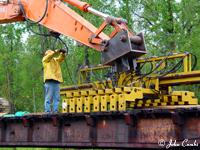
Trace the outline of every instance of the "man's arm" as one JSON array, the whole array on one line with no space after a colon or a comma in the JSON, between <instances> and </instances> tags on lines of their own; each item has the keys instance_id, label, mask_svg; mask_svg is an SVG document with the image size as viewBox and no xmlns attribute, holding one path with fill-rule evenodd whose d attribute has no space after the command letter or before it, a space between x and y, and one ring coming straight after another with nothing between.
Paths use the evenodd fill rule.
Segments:
<instances>
[{"instance_id":1,"label":"man's arm","mask_svg":"<svg viewBox=\"0 0 200 150\"><path fill-rule=\"evenodd\" d=\"M56 57L56 61L59 61L57 62L62 63L63 62L65 58L65 54L61 52L57 58Z\"/></svg>"},{"instance_id":2,"label":"man's arm","mask_svg":"<svg viewBox=\"0 0 200 150\"><path fill-rule=\"evenodd\" d=\"M43 58L42 62L49 62L52 58L58 54L59 54L59 50L56 50L52 53L48 54L45 56Z\"/></svg>"},{"instance_id":3,"label":"man's arm","mask_svg":"<svg viewBox=\"0 0 200 150\"><path fill-rule=\"evenodd\" d=\"M57 56L56 61L59 61L57 62L62 63L64 60L67 52L65 51L67 50L61 49L59 51L60 53L58 57Z\"/></svg>"}]
</instances>

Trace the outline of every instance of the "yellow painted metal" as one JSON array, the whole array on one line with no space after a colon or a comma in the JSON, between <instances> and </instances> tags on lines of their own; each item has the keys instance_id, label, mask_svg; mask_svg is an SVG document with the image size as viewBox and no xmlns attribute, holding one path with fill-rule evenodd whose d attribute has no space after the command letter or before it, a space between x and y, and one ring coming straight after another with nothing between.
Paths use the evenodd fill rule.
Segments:
<instances>
[{"instance_id":1,"label":"yellow painted metal","mask_svg":"<svg viewBox=\"0 0 200 150\"><path fill-rule=\"evenodd\" d=\"M143 97L142 89L140 88L127 88L129 87L123 89L126 90L123 92L126 92L125 96L125 100L128 101L133 101L134 102L136 98L138 99L142 99Z\"/></svg>"},{"instance_id":2,"label":"yellow painted metal","mask_svg":"<svg viewBox=\"0 0 200 150\"><path fill-rule=\"evenodd\" d=\"M118 96L117 94L113 94L111 95L110 96L110 111L117 111L117 108Z\"/></svg>"},{"instance_id":3,"label":"yellow painted metal","mask_svg":"<svg viewBox=\"0 0 200 150\"><path fill-rule=\"evenodd\" d=\"M76 102L76 98L70 98L69 101L69 112L72 113L76 112L75 107Z\"/></svg>"},{"instance_id":4,"label":"yellow painted metal","mask_svg":"<svg viewBox=\"0 0 200 150\"><path fill-rule=\"evenodd\" d=\"M89 95L92 96L96 96L97 95L97 91L93 90L89 90Z\"/></svg>"},{"instance_id":5,"label":"yellow painted metal","mask_svg":"<svg viewBox=\"0 0 200 150\"><path fill-rule=\"evenodd\" d=\"M106 89L105 92L107 94L113 94L113 89Z\"/></svg>"},{"instance_id":6,"label":"yellow painted metal","mask_svg":"<svg viewBox=\"0 0 200 150\"><path fill-rule=\"evenodd\" d=\"M137 60L137 64L142 64L148 62L152 62L155 68L158 62L164 59L183 59L183 68L182 72L171 73L167 75L163 76L159 76L154 73L148 76L143 76L145 77L138 76L136 72L128 72L121 73L118 77L117 86L114 88L111 80L93 82L95 83L82 84L70 87L71 86L65 87L61 90L61 94L63 101L62 109L64 113L68 112L73 113L77 112L78 113L86 112L87 113L94 112L117 111L124 111L137 108L157 107L171 105L197 105L198 101L193 92L185 91L173 91L172 86L177 85L196 83L200 83L200 71L192 71L191 54L187 53L182 54L176 54L171 56L163 57L156 57L147 59L143 59ZM85 68L81 70L81 80L86 80L88 72L89 72L101 69L107 69L111 66L99 66L95 68ZM158 69L162 70L167 65L164 61Z\"/></svg>"},{"instance_id":7,"label":"yellow painted metal","mask_svg":"<svg viewBox=\"0 0 200 150\"><path fill-rule=\"evenodd\" d=\"M131 92L132 91L132 87L123 87L123 91L127 93Z\"/></svg>"},{"instance_id":8,"label":"yellow painted metal","mask_svg":"<svg viewBox=\"0 0 200 150\"><path fill-rule=\"evenodd\" d=\"M172 95L171 98L171 102L178 102L178 96L174 95Z\"/></svg>"},{"instance_id":9,"label":"yellow painted metal","mask_svg":"<svg viewBox=\"0 0 200 150\"><path fill-rule=\"evenodd\" d=\"M74 91L73 93L73 97L79 97L81 93L78 91Z\"/></svg>"},{"instance_id":10,"label":"yellow painted metal","mask_svg":"<svg viewBox=\"0 0 200 150\"><path fill-rule=\"evenodd\" d=\"M174 91L169 95L164 95L162 99L162 101L166 103L166 102L170 105L174 105L178 104L179 105L197 105L198 103L198 99L196 99L194 94L193 92L185 91Z\"/></svg>"},{"instance_id":11,"label":"yellow painted metal","mask_svg":"<svg viewBox=\"0 0 200 150\"><path fill-rule=\"evenodd\" d=\"M83 112L83 108L84 100L84 96L80 96L82 97L77 98L77 112L79 113Z\"/></svg>"},{"instance_id":12,"label":"yellow painted metal","mask_svg":"<svg viewBox=\"0 0 200 150\"><path fill-rule=\"evenodd\" d=\"M84 112L88 113L91 112L91 106L92 100L92 96L88 96L84 98Z\"/></svg>"},{"instance_id":13,"label":"yellow painted metal","mask_svg":"<svg viewBox=\"0 0 200 150\"><path fill-rule=\"evenodd\" d=\"M168 96L167 95L163 95L162 100L164 102L168 102ZM158 103L159 103L159 102L158 101Z\"/></svg>"},{"instance_id":14,"label":"yellow painted metal","mask_svg":"<svg viewBox=\"0 0 200 150\"><path fill-rule=\"evenodd\" d=\"M97 93L95 92L97 91L91 90L88 91L88 96L84 98L84 104L85 108L84 106L84 112L87 112L88 113L92 111L91 108L93 107L91 107L93 103L93 95L94 97Z\"/></svg>"},{"instance_id":15,"label":"yellow painted metal","mask_svg":"<svg viewBox=\"0 0 200 150\"><path fill-rule=\"evenodd\" d=\"M199 99L195 98L193 99L189 101L188 100L188 105L198 105L198 100Z\"/></svg>"},{"instance_id":16,"label":"yellow painted metal","mask_svg":"<svg viewBox=\"0 0 200 150\"><path fill-rule=\"evenodd\" d=\"M177 105L184 105L185 103L181 101L177 103L179 104Z\"/></svg>"},{"instance_id":17,"label":"yellow painted metal","mask_svg":"<svg viewBox=\"0 0 200 150\"><path fill-rule=\"evenodd\" d=\"M168 92L171 93L172 91L172 87L170 86L168 86Z\"/></svg>"},{"instance_id":18,"label":"yellow painted metal","mask_svg":"<svg viewBox=\"0 0 200 150\"><path fill-rule=\"evenodd\" d=\"M91 68L84 68L79 71L81 72L89 72L99 70L111 68L111 66L105 65L101 65Z\"/></svg>"},{"instance_id":19,"label":"yellow painted metal","mask_svg":"<svg viewBox=\"0 0 200 150\"><path fill-rule=\"evenodd\" d=\"M100 89L99 91L98 89L98 95L104 95L105 93L105 91Z\"/></svg>"},{"instance_id":20,"label":"yellow painted metal","mask_svg":"<svg viewBox=\"0 0 200 150\"><path fill-rule=\"evenodd\" d=\"M88 91L84 90L81 91L81 96L88 96Z\"/></svg>"},{"instance_id":21,"label":"yellow painted metal","mask_svg":"<svg viewBox=\"0 0 200 150\"><path fill-rule=\"evenodd\" d=\"M69 98L73 98L73 92L69 91L71 92L66 92L66 96Z\"/></svg>"},{"instance_id":22,"label":"yellow painted metal","mask_svg":"<svg viewBox=\"0 0 200 150\"><path fill-rule=\"evenodd\" d=\"M166 57L168 58L166 59L172 59L183 58L187 56L189 54L187 53L178 53L180 54L176 54L168 56L164 56L156 57L158 56L149 58L142 59L138 59L137 62L138 63L142 63L151 62L160 61L167 58Z\"/></svg>"},{"instance_id":23,"label":"yellow painted metal","mask_svg":"<svg viewBox=\"0 0 200 150\"><path fill-rule=\"evenodd\" d=\"M68 112L72 113L77 112L79 113L84 112L90 113L88 112L92 112L119 111L124 111L129 109L130 108L152 107L172 105L197 105L198 101L195 97L195 96L193 92L185 91L174 91L169 94L164 94L160 97L158 93L157 98L158 99L149 99L145 100L143 99L144 95L149 95L151 98L151 95L155 97L157 93L154 90L150 89L135 87L122 87L124 88L119 88L100 90L87 90L70 92L65 95L69 96L64 101L62 106L66 105L63 108L63 112Z\"/></svg>"},{"instance_id":24,"label":"yellow painted metal","mask_svg":"<svg viewBox=\"0 0 200 150\"><path fill-rule=\"evenodd\" d=\"M147 104L149 104L153 103L153 100L149 100L151 99L147 100L144 102Z\"/></svg>"},{"instance_id":25,"label":"yellow painted metal","mask_svg":"<svg viewBox=\"0 0 200 150\"><path fill-rule=\"evenodd\" d=\"M189 54L188 59L188 71L191 72L192 70L192 54Z\"/></svg>"},{"instance_id":26,"label":"yellow painted metal","mask_svg":"<svg viewBox=\"0 0 200 150\"><path fill-rule=\"evenodd\" d=\"M129 109L130 108L152 107L172 105L197 105L198 101L195 97L194 93L193 92L183 91L174 91L169 94L164 94L160 97L158 93L157 98L145 100L143 99L144 95L154 96L155 97L157 93L154 90L150 89L135 87L124 87L122 88L109 89L101 90L92 90L84 91L86 90L80 91L70 92L65 95L69 96L64 100L63 105L63 112L68 112L72 113L77 112L79 113L84 112L90 113L88 112L92 112L119 111L124 111Z\"/></svg>"},{"instance_id":27,"label":"yellow painted metal","mask_svg":"<svg viewBox=\"0 0 200 150\"><path fill-rule=\"evenodd\" d=\"M136 105L138 108L142 107L142 104L138 104Z\"/></svg>"},{"instance_id":28,"label":"yellow painted metal","mask_svg":"<svg viewBox=\"0 0 200 150\"><path fill-rule=\"evenodd\" d=\"M184 63L184 72L188 72L189 68L188 70L188 60L189 62L188 57L186 57L183 59Z\"/></svg>"},{"instance_id":29,"label":"yellow painted metal","mask_svg":"<svg viewBox=\"0 0 200 150\"><path fill-rule=\"evenodd\" d=\"M177 73L171 74L164 77L160 78L160 81L159 86L167 85L171 86L175 85L190 84L200 83L200 71L190 71L192 72Z\"/></svg>"},{"instance_id":30,"label":"yellow painted metal","mask_svg":"<svg viewBox=\"0 0 200 150\"><path fill-rule=\"evenodd\" d=\"M122 88L116 88L114 89L115 93L119 93L118 94L122 93Z\"/></svg>"},{"instance_id":31,"label":"yellow painted metal","mask_svg":"<svg viewBox=\"0 0 200 150\"><path fill-rule=\"evenodd\" d=\"M138 102L137 100L137 104L143 104L145 102L143 100L139 100Z\"/></svg>"},{"instance_id":32,"label":"yellow painted metal","mask_svg":"<svg viewBox=\"0 0 200 150\"><path fill-rule=\"evenodd\" d=\"M100 97L101 101L101 111L103 112L108 111L108 105L107 105L109 100L109 96L107 95L103 95Z\"/></svg>"},{"instance_id":33,"label":"yellow painted metal","mask_svg":"<svg viewBox=\"0 0 200 150\"><path fill-rule=\"evenodd\" d=\"M134 108L136 104L135 102L126 102L129 104L126 104L130 106L125 109L127 109L132 110ZM131 109L131 108L132 108L132 109Z\"/></svg>"},{"instance_id":34,"label":"yellow painted metal","mask_svg":"<svg viewBox=\"0 0 200 150\"><path fill-rule=\"evenodd\" d=\"M119 95L118 100L118 110L121 111L125 111L126 109L126 102L124 94L119 94L118 97Z\"/></svg>"},{"instance_id":35,"label":"yellow painted metal","mask_svg":"<svg viewBox=\"0 0 200 150\"><path fill-rule=\"evenodd\" d=\"M154 102L156 103L160 103L162 101L159 99L155 99Z\"/></svg>"},{"instance_id":36,"label":"yellow painted metal","mask_svg":"<svg viewBox=\"0 0 200 150\"><path fill-rule=\"evenodd\" d=\"M160 103L160 106L167 106L167 103Z\"/></svg>"},{"instance_id":37,"label":"yellow painted metal","mask_svg":"<svg viewBox=\"0 0 200 150\"><path fill-rule=\"evenodd\" d=\"M154 107L158 106L158 103L153 103L152 106Z\"/></svg>"},{"instance_id":38,"label":"yellow painted metal","mask_svg":"<svg viewBox=\"0 0 200 150\"><path fill-rule=\"evenodd\" d=\"M93 97L93 112L99 112L100 110L100 97L101 96L97 95Z\"/></svg>"},{"instance_id":39,"label":"yellow painted metal","mask_svg":"<svg viewBox=\"0 0 200 150\"><path fill-rule=\"evenodd\" d=\"M145 107L150 107L150 104L144 104Z\"/></svg>"},{"instance_id":40,"label":"yellow painted metal","mask_svg":"<svg viewBox=\"0 0 200 150\"><path fill-rule=\"evenodd\" d=\"M167 104L171 105L175 105L177 103L173 102L171 102Z\"/></svg>"}]
</instances>

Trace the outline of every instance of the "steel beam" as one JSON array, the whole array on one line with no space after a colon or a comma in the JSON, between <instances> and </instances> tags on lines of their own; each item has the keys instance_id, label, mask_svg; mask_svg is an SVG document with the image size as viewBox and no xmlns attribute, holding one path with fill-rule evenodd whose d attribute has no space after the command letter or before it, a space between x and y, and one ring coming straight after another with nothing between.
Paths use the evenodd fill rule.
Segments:
<instances>
[{"instance_id":1,"label":"steel beam","mask_svg":"<svg viewBox=\"0 0 200 150\"><path fill-rule=\"evenodd\" d=\"M22 117L0 118L0 147L59 147L94 148L160 148L158 143L161 139L165 141L165 145L172 139L180 142L187 138L191 142L195 141L200 144L200 107L191 107L171 109L166 108L150 109L139 109L127 112L110 112L86 114L54 114L50 115L46 114L32 114Z\"/></svg>"},{"instance_id":2,"label":"steel beam","mask_svg":"<svg viewBox=\"0 0 200 150\"><path fill-rule=\"evenodd\" d=\"M178 73L170 74L166 76L162 77L159 78L160 82L160 84L159 82L160 86L175 86L187 84L199 84L200 82L200 71L193 71L189 72L183 73Z\"/></svg>"}]
</instances>

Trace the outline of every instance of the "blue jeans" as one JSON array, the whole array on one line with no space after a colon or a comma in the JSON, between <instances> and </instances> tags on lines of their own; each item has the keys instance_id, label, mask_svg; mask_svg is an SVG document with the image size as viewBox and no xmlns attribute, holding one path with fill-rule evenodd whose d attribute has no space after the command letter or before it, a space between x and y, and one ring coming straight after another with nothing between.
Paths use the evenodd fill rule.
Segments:
<instances>
[{"instance_id":1,"label":"blue jeans","mask_svg":"<svg viewBox=\"0 0 200 150\"><path fill-rule=\"evenodd\" d=\"M45 91L45 102L44 106L45 112L51 112L51 105L53 102L53 112L58 112L58 107L60 99L60 83L55 81L46 81L44 85Z\"/></svg>"}]
</instances>

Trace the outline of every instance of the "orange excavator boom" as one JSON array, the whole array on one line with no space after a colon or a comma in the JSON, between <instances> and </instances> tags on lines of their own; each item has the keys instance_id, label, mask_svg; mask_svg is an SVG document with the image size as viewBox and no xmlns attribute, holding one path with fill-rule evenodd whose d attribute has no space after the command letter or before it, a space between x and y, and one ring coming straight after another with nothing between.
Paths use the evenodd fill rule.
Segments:
<instances>
[{"instance_id":1,"label":"orange excavator boom","mask_svg":"<svg viewBox=\"0 0 200 150\"><path fill-rule=\"evenodd\" d=\"M145 45L144 43L143 34L136 35L129 30L124 19L116 18L98 11L91 7L88 3L77 0L12 0L0 0L0 23L6 23L20 21L30 20L41 25L46 27L49 29L71 38L85 45L103 53L103 64L115 65L118 69L118 71L130 70L135 68L133 60L138 57L146 53ZM77 13L67 6L64 2L76 7L85 12L89 12L103 18L103 22L101 26L97 28L92 24ZM102 31L108 26L112 26L113 30L111 34L106 34Z\"/></svg>"},{"instance_id":2,"label":"orange excavator boom","mask_svg":"<svg viewBox=\"0 0 200 150\"><path fill-rule=\"evenodd\" d=\"M66 2L71 5L78 8L79 9L83 11L88 12L88 7L92 6L91 5L85 2L84 2L77 0L64 0L62 1Z\"/></svg>"}]
</instances>

